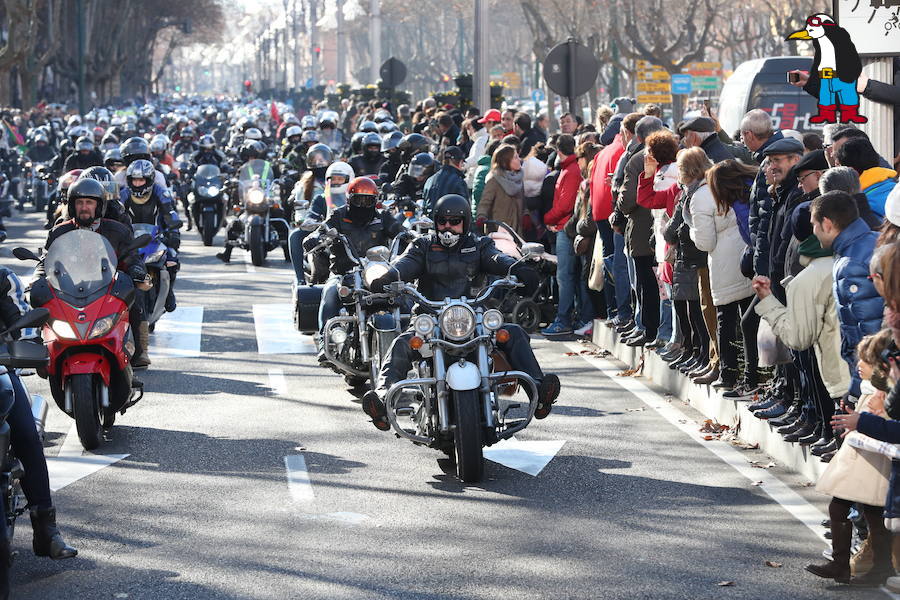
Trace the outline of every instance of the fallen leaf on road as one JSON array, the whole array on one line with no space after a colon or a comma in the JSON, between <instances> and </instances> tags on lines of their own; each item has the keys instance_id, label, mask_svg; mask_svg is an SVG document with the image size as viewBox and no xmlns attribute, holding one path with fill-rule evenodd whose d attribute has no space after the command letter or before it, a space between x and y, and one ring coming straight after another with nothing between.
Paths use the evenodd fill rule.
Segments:
<instances>
[{"instance_id":1,"label":"fallen leaf on road","mask_svg":"<svg viewBox=\"0 0 900 600\"><path fill-rule=\"evenodd\" d=\"M625 410L628 412L642 412L646 409L642 407L638 408L629 408Z\"/></svg>"},{"instance_id":2,"label":"fallen leaf on road","mask_svg":"<svg viewBox=\"0 0 900 600\"><path fill-rule=\"evenodd\" d=\"M706 441L710 441L718 439L716 438L718 437L711 435L707 435L702 438Z\"/></svg>"},{"instance_id":3,"label":"fallen leaf on road","mask_svg":"<svg viewBox=\"0 0 900 600\"><path fill-rule=\"evenodd\" d=\"M706 419L700 429L701 432L708 433L721 433L729 430L731 428L727 425L721 424L716 421L712 419Z\"/></svg>"},{"instance_id":4,"label":"fallen leaf on road","mask_svg":"<svg viewBox=\"0 0 900 600\"><path fill-rule=\"evenodd\" d=\"M565 356L576 356L579 354L576 352L567 352L566 351Z\"/></svg>"},{"instance_id":5,"label":"fallen leaf on road","mask_svg":"<svg viewBox=\"0 0 900 600\"><path fill-rule=\"evenodd\" d=\"M767 560L766 562L765 560L765 565L768 567L775 568L779 568L783 566L783 564L781 563L776 562Z\"/></svg>"},{"instance_id":6,"label":"fallen leaf on road","mask_svg":"<svg viewBox=\"0 0 900 600\"><path fill-rule=\"evenodd\" d=\"M717 585L723 587L730 587L735 585L736 584L732 581L722 581L717 584Z\"/></svg>"},{"instance_id":7,"label":"fallen leaf on road","mask_svg":"<svg viewBox=\"0 0 900 600\"><path fill-rule=\"evenodd\" d=\"M777 466L775 462L770 462L766 464L759 463L755 461L753 461L750 463L753 468L769 469L774 467Z\"/></svg>"}]
</instances>

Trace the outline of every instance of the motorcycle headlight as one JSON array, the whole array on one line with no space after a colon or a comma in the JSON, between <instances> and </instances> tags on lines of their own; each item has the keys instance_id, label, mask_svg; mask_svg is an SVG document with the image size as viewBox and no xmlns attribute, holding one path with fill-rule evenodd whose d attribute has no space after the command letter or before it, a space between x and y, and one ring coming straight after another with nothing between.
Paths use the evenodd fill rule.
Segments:
<instances>
[{"instance_id":1,"label":"motorcycle headlight","mask_svg":"<svg viewBox=\"0 0 900 600\"><path fill-rule=\"evenodd\" d=\"M467 337L473 332L475 325L475 316L473 310L468 306L464 304L454 304L444 309L440 316L439 321L442 333L451 340L459 341Z\"/></svg>"},{"instance_id":2,"label":"motorcycle headlight","mask_svg":"<svg viewBox=\"0 0 900 600\"><path fill-rule=\"evenodd\" d=\"M338 345L343 344L347 339L347 332L344 328L340 327L336 327L331 329L329 335L332 342Z\"/></svg>"},{"instance_id":3,"label":"motorcycle headlight","mask_svg":"<svg viewBox=\"0 0 900 600\"><path fill-rule=\"evenodd\" d=\"M218 195L220 191L220 187L212 185L214 186L209 186L207 189L207 195L211 197L214 197Z\"/></svg>"},{"instance_id":4,"label":"motorcycle headlight","mask_svg":"<svg viewBox=\"0 0 900 600\"><path fill-rule=\"evenodd\" d=\"M363 279L367 288L371 288L372 283L377 279L386 274L390 269L388 264L380 262L373 262L368 264L363 273Z\"/></svg>"},{"instance_id":5,"label":"motorcycle headlight","mask_svg":"<svg viewBox=\"0 0 900 600\"><path fill-rule=\"evenodd\" d=\"M160 260L167 249L164 247L160 247L155 251L151 254L146 257L145 262L148 263L154 263Z\"/></svg>"},{"instance_id":6,"label":"motorcycle headlight","mask_svg":"<svg viewBox=\"0 0 900 600\"><path fill-rule=\"evenodd\" d=\"M482 323L485 328L490 331L496 331L502 327L504 321L503 314L498 310L494 309L490 309L485 311L482 317Z\"/></svg>"},{"instance_id":7,"label":"motorcycle headlight","mask_svg":"<svg viewBox=\"0 0 900 600\"><path fill-rule=\"evenodd\" d=\"M425 336L431 334L433 331L434 326L433 319L427 315L418 315L414 321L414 331L420 336Z\"/></svg>"},{"instance_id":8,"label":"motorcycle headlight","mask_svg":"<svg viewBox=\"0 0 900 600\"><path fill-rule=\"evenodd\" d=\"M62 338L71 339L77 339L78 337L71 325L67 322L62 320L53 320L51 323L51 328L56 335Z\"/></svg>"},{"instance_id":9,"label":"motorcycle headlight","mask_svg":"<svg viewBox=\"0 0 900 600\"><path fill-rule=\"evenodd\" d=\"M247 202L254 204L261 204L265 199L265 195L263 191L259 189L252 189L247 192Z\"/></svg>"},{"instance_id":10,"label":"motorcycle headlight","mask_svg":"<svg viewBox=\"0 0 900 600\"><path fill-rule=\"evenodd\" d=\"M209 186L198 186L197 190L201 195L206 196L210 195L209 190Z\"/></svg>"},{"instance_id":11,"label":"motorcycle headlight","mask_svg":"<svg viewBox=\"0 0 900 600\"><path fill-rule=\"evenodd\" d=\"M115 325L119 318L119 314L111 314L96 321L91 329L88 337L91 339L101 337L107 334Z\"/></svg>"}]
</instances>

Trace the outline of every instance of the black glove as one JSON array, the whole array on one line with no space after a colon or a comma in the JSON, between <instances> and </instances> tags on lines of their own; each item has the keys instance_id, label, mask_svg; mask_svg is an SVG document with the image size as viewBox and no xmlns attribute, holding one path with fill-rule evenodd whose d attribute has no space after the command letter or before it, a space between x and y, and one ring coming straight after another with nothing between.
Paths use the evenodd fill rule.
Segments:
<instances>
[{"instance_id":1,"label":"black glove","mask_svg":"<svg viewBox=\"0 0 900 600\"><path fill-rule=\"evenodd\" d=\"M538 289L540 282L539 275L531 268L524 263L518 263L512 268L511 272L525 287L520 289L520 294L524 296L532 296Z\"/></svg>"}]
</instances>

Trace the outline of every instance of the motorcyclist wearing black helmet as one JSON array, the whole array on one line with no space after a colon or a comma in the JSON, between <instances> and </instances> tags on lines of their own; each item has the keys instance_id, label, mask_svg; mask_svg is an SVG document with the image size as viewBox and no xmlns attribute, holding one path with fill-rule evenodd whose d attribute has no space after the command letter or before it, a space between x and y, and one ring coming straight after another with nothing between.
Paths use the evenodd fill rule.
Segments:
<instances>
[{"instance_id":1,"label":"motorcyclist wearing black helmet","mask_svg":"<svg viewBox=\"0 0 900 600\"><path fill-rule=\"evenodd\" d=\"M423 197L423 192L426 181L433 175L437 164L433 156L428 152L423 152L414 156L407 167L406 171L399 174L396 179L393 185L393 190L395 194L401 197L406 197L416 200Z\"/></svg>"},{"instance_id":2,"label":"motorcyclist wearing black helmet","mask_svg":"<svg viewBox=\"0 0 900 600\"><path fill-rule=\"evenodd\" d=\"M381 153L382 141L380 135L376 133L365 133L361 141L361 153L351 157L348 161L357 175L365 176L378 174L385 159Z\"/></svg>"},{"instance_id":3,"label":"motorcyclist wearing black helmet","mask_svg":"<svg viewBox=\"0 0 900 600\"><path fill-rule=\"evenodd\" d=\"M191 166L191 176L197 167L208 164L212 164L224 170L223 165L227 166L226 157L222 152L217 149L215 138L208 134L200 137L198 150L191 155L190 160Z\"/></svg>"},{"instance_id":4,"label":"motorcyclist wearing black helmet","mask_svg":"<svg viewBox=\"0 0 900 600\"><path fill-rule=\"evenodd\" d=\"M380 291L389 282L398 279L407 282L418 281L418 291L428 299L437 301L445 298L476 297L478 289L483 288L485 276L516 275L525 285L527 293L538 285L537 275L533 270L498 250L490 238L477 236L470 230L472 218L470 202L465 198L454 193L438 199L433 214L436 230L432 235L420 238L411 244L402 255L391 263L395 269L374 282L372 291ZM503 326L510 334L509 340L497 346L506 353L512 368L529 374L538 385L538 405L534 416L540 419L548 416L560 390L559 379L555 374L544 374L531 349L528 334L520 327L512 323ZM395 339L388 350L389 360L384 361L376 387L363 396L362 408L379 430L390 430L383 401L384 394L393 384L405 378L413 362L420 355L408 345L414 332L408 331Z\"/></svg>"},{"instance_id":5,"label":"motorcyclist wearing black helmet","mask_svg":"<svg viewBox=\"0 0 900 600\"><path fill-rule=\"evenodd\" d=\"M26 152L25 155L29 160L37 162L53 162L56 158L56 153L50 145L48 136L42 131L35 135Z\"/></svg>"},{"instance_id":6,"label":"motorcyclist wearing black helmet","mask_svg":"<svg viewBox=\"0 0 900 600\"><path fill-rule=\"evenodd\" d=\"M103 162L103 157L96 149L92 140L86 136L81 136L76 140L74 150L65 161L63 168L63 172L67 172L76 169L85 169L92 166L102 166Z\"/></svg>"},{"instance_id":7,"label":"motorcyclist wearing black helmet","mask_svg":"<svg viewBox=\"0 0 900 600\"><path fill-rule=\"evenodd\" d=\"M378 189L374 181L367 177L355 177L349 184L347 191L347 204L335 209L326 222L326 226L342 234L353 247L349 251L339 239L332 242L330 256L330 270L331 276L323 291L319 314L319 360L324 362L324 349L321 334L327 321L339 314L341 303L338 293L343 277L354 265L353 257L363 257L368 249L377 246L389 246L394 237L403 230L402 224L385 211L376 209Z\"/></svg>"},{"instance_id":8,"label":"motorcyclist wearing black helmet","mask_svg":"<svg viewBox=\"0 0 900 600\"><path fill-rule=\"evenodd\" d=\"M147 140L140 137L131 137L121 144L120 149L121 156L126 168L136 160L147 160L152 162L153 160ZM127 186L126 175L125 168L114 173L114 177L116 182L120 188ZM165 176L158 168L154 173L154 184L167 188Z\"/></svg>"},{"instance_id":9,"label":"motorcyclist wearing black helmet","mask_svg":"<svg viewBox=\"0 0 900 600\"><path fill-rule=\"evenodd\" d=\"M111 171L105 167L101 166L95 166L82 171L78 178L90 178L99 181L106 191L106 204L104 210L103 218L117 221L130 228L132 223L131 220L120 199L119 188Z\"/></svg>"},{"instance_id":10,"label":"motorcyclist wearing black helmet","mask_svg":"<svg viewBox=\"0 0 900 600\"><path fill-rule=\"evenodd\" d=\"M199 149L199 147L195 139L196 137L196 133L194 128L190 126L186 126L181 131L180 137L173 148L173 155L177 157L183 154L191 155Z\"/></svg>"},{"instance_id":11,"label":"motorcyclist wearing black helmet","mask_svg":"<svg viewBox=\"0 0 900 600\"><path fill-rule=\"evenodd\" d=\"M381 151L385 158L379 170L379 180L383 183L391 183L395 180L400 169L403 165L402 154L398 147L403 137L402 133L398 131L393 131L383 136L381 147Z\"/></svg>"}]
</instances>

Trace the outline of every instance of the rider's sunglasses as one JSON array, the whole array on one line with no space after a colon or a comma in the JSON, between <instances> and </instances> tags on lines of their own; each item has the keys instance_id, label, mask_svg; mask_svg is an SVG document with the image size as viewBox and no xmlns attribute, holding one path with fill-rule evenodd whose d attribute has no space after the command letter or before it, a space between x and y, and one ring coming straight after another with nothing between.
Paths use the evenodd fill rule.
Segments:
<instances>
[{"instance_id":1,"label":"rider's sunglasses","mask_svg":"<svg viewBox=\"0 0 900 600\"><path fill-rule=\"evenodd\" d=\"M460 217L437 217L437 224L440 225L448 224L452 226L457 226L463 223L463 219Z\"/></svg>"}]
</instances>

